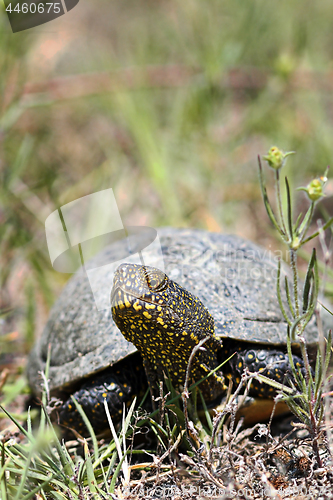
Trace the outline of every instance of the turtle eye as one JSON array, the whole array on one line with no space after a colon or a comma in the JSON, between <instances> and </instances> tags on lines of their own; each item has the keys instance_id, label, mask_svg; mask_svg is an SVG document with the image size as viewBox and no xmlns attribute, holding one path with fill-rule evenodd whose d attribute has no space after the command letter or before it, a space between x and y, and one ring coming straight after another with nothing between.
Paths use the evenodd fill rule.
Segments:
<instances>
[{"instance_id":1,"label":"turtle eye","mask_svg":"<svg viewBox=\"0 0 333 500\"><path fill-rule=\"evenodd\" d=\"M151 291L155 292L159 292L165 289L167 285L167 280L168 280L167 276L161 271L157 270L154 272L146 272L146 281L148 286Z\"/></svg>"}]
</instances>

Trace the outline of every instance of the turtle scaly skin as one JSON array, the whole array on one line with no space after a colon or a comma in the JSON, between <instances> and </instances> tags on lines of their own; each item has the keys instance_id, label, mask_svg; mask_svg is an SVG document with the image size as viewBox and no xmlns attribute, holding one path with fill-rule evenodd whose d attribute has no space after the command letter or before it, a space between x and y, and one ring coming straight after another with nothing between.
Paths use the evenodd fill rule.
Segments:
<instances>
[{"instance_id":1,"label":"turtle scaly skin","mask_svg":"<svg viewBox=\"0 0 333 500\"><path fill-rule=\"evenodd\" d=\"M293 377L289 359L287 352L278 349L258 347L258 344L251 344L239 343L235 341L224 340L224 360L233 355L225 368L226 377L233 380L236 384L240 383L241 377L245 368L251 373L258 372L275 381L289 386L291 381L295 384ZM272 386L260 382L254 378L250 386L249 395L256 398L271 398L276 395L276 391ZM300 357L293 355L293 361L296 368L301 370L304 377L305 375L304 363Z\"/></svg>"},{"instance_id":2,"label":"turtle scaly skin","mask_svg":"<svg viewBox=\"0 0 333 500\"><path fill-rule=\"evenodd\" d=\"M144 371L141 358L135 353L130 364L126 358L115 365L103 371L101 375L96 375L87 380L77 391L73 392L73 397L82 407L92 426L95 430L102 431L108 428L108 423L104 405L104 400L106 400L112 419L116 421L120 419L123 412L124 403L128 408L136 395L143 397L147 389L147 382ZM72 399L68 398L61 407L59 411L58 421L63 426L74 429L85 436L86 433L85 424L80 416Z\"/></svg>"}]
</instances>

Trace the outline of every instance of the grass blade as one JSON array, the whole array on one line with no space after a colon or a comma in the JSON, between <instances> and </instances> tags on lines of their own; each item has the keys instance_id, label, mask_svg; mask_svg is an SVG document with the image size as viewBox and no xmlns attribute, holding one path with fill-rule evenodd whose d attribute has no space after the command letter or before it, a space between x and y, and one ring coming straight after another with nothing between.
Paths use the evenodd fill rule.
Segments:
<instances>
[{"instance_id":1,"label":"grass blade","mask_svg":"<svg viewBox=\"0 0 333 500\"><path fill-rule=\"evenodd\" d=\"M263 175L261 161L260 156L258 156L259 174L259 178L263 199L264 203L268 216L272 223L282 236L286 236L284 232L281 228L275 217L274 213L271 207L268 197L265 183Z\"/></svg>"},{"instance_id":2,"label":"grass blade","mask_svg":"<svg viewBox=\"0 0 333 500\"><path fill-rule=\"evenodd\" d=\"M316 251L317 250L313 249L308 267L303 289L303 313L307 312L309 301L309 297L311 285L311 283L313 279L313 270L316 257Z\"/></svg>"},{"instance_id":3,"label":"grass blade","mask_svg":"<svg viewBox=\"0 0 333 500\"><path fill-rule=\"evenodd\" d=\"M288 225L290 241L292 242L294 238L293 232L292 215L292 210L291 197L289 183L287 177L285 177L286 190L287 194L287 211Z\"/></svg>"}]
</instances>

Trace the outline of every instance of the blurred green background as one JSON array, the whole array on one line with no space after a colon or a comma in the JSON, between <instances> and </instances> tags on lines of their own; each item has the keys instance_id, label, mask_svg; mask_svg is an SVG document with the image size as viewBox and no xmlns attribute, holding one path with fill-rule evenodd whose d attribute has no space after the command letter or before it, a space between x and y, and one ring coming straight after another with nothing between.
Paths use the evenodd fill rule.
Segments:
<instances>
[{"instance_id":1,"label":"blurred green background","mask_svg":"<svg viewBox=\"0 0 333 500\"><path fill-rule=\"evenodd\" d=\"M332 157L333 93L333 32L331 28L333 7L330 0L294 2L198 0L142 1L82 0L69 14L40 27L13 34L2 5L0 19L0 160L1 319L2 331L0 345L2 367L28 351L36 333L41 331L51 305L68 276L53 271L49 260L44 233L44 221L49 214L63 204L96 191L113 187L124 224L157 226L166 225L194 227L239 234L268 246L275 244L259 191L256 156L267 152L272 144L298 153L289 160L285 170L292 186L305 185L316 175L322 174ZM302 193L297 197L297 206L308 205Z\"/></svg>"}]
</instances>

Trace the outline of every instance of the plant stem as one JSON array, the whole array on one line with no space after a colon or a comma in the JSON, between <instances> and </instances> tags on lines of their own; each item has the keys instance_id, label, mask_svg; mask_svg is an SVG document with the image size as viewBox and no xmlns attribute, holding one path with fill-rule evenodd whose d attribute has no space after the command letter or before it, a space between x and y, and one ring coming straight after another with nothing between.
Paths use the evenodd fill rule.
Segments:
<instances>
[{"instance_id":1,"label":"plant stem","mask_svg":"<svg viewBox=\"0 0 333 500\"><path fill-rule=\"evenodd\" d=\"M285 226L282 208L282 204L280 188L280 181L279 170L276 170L275 172L276 184L275 182L276 188L276 194L278 207L279 213L280 223L286 236L287 236L286 226Z\"/></svg>"},{"instance_id":2,"label":"plant stem","mask_svg":"<svg viewBox=\"0 0 333 500\"><path fill-rule=\"evenodd\" d=\"M294 292L295 312L295 319L299 318L299 310L298 289L298 284L297 263L297 256L296 251L291 248L290 249L290 256L291 266L293 274L293 288Z\"/></svg>"},{"instance_id":3,"label":"plant stem","mask_svg":"<svg viewBox=\"0 0 333 500\"><path fill-rule=\"evenodd\" d=\"M312 440L312 444L313 450L317 460L318 467L320 468L324 467L320 456L318 442L318 429L316 420L312 410L312 405L310 402L309 409L310 413L311 425L309 429Z\"/></svg>"},{"instance_id":4,"label":"plant stem","mask_svg":"<svg viewBox=\"0 0 333 500\"><path fill-rule=\"evenodd\" d=\"M317 231L311 235L306 239L302 242L302 246L303 245L306 243L319 235L320 231ZM325 230L330 227L333 223L333 217L331 217L324 225L324 226L320 229Z\"/></svg>"},{"instance_id":5,"label":"plant stem","mask_svg":"<svg viewBox=\"0 0 333 500\"><path fill-rule=\"evenodd\" d=\"M307 384L309 384L310 380L310 376L311 368L309 361L307 350L305 343L305 339L304 339L303 335L299 337L299 338L301 353L304 364L305 370L305 376Z\"/></svg>"},{"instance_id":6,"label":"plant stem","mask_svg":"<svg viewBox=\"0 0 333 500\"><path fill-rule=\"evenodd\" d=\"M303 230L301 236L300 234L301 241L304 239L307 233L309 228L312 221L315 206L315 202L312 202L310 208L310 212L308 220L304 229Z\"/></svg>"}]
</instances>

